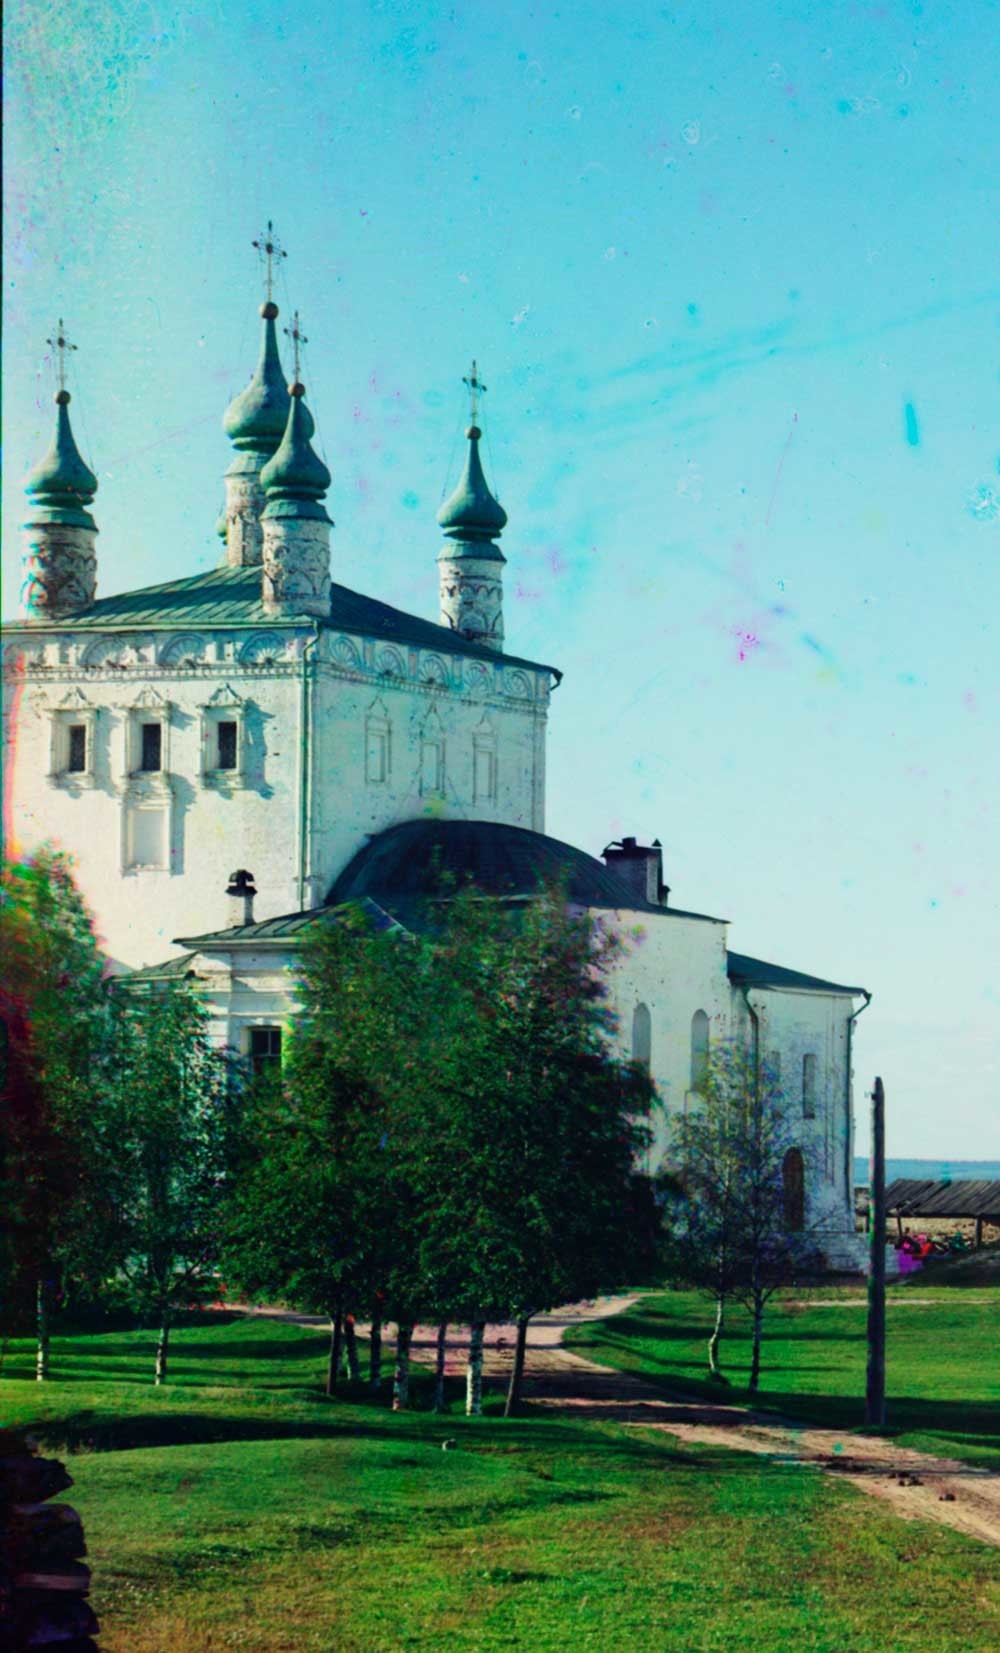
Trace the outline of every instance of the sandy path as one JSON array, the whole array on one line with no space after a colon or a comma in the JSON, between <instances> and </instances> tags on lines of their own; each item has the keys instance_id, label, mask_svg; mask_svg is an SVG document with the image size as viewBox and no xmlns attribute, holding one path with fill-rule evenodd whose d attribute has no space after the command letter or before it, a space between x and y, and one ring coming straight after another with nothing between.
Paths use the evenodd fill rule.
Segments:
<instances>
[{"instance_id":1,"label":"sandy path","mask_svg":"<svg viewBox=\"0 0 1000 1653\"><path fill-rule=\"evenodd\" d=\"M890 1440L797 1425L763 1412L672 1396L636 1377L593 1363L561 1345L565 1329L580 1322L607 1319L638 1301L638 1293L575 1304L537 1317L529 1326L525 1381L525 1400L579 1417L668 1431L686 1443L720 1446L761 1454L776 1462L811 1464L850 1482L862 1492L883 1499L903 1518L933 1520L987 1543L1000 1546L1000 1474L896 1445ZM488 1326L484 1354L484 1373L495 1380L506 1376L513 1361L515 1325ZM453 1325L448 1332L446 1368L450 1376L464 1372L469 1329ZM423 1364L434 1363L437 1328L419 1326L413 1332L412 1355ZM278 1310L246 1310L315 1325L327 1324L322 1319ZM841 1306L845 1300L829 1300L829 1306Z\"/></svg>"},{"instance_id":2,"label":"sandy path","mask_svg":"<svg viewBox=\"0 0 1000 1653\"><path fill-rule=\"evenodd\" d=\"M571 1324L608 1318L623 1311L639 1299L633 1294L569 1306L531 1321L527 1343L525 1399L578 1416L664 1430L686 1443L728 1447L767 1456L773 1461L814 1465L883 1500L904 1518L934 1520L989 1544L1000 1545L1000 1475L955 1460L918 1452L887 1440L797 1425L758 1411L672 1396L634 1376L595 1364L562 1345L563 1334ZM498 1378L508 1374L513 1358L515 1326L488 1327L484 1364L486 1374ZM463 1372L468 1330L456 1326L448 1331L448 1372ZM436 1329L417 1328L412 1345L415 1359L433 1361ZM841 1306L844 1300L828 1300L830 1307Z\"/></svg>"}]
</instances>

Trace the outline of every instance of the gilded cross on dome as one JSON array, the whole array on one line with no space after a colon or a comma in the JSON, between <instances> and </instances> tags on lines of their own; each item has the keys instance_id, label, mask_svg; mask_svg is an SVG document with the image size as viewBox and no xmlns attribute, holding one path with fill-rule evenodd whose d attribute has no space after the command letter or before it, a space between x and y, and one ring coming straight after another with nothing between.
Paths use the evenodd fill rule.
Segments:
<instances>
[{"instance_id":1,"label":"gilded cross on dome","mask_svg":"<svg viewBox=\"0 0 1000 1653\"><path fill-rule=\"evenodd\" d=\"M266 269L267 303L272 302L273 292L274 266L278 260L285 258L287 254L273 231L273 222L268 220L266 232L262 232L259 238L252 243Z\"/></svg>"},{"instance_id":2,"label":"gilded cross on dome","mask_svg":"<svg viewBox=\"0 0 1000 1653\"><path fill-rule=\"evenodd\" d=\"M284 333L292 340L294 365L293 370L293 382L298 382L300 373L300 347L308 343L307 337L301 330L299 314L297 310L292 315L292 326L284 328Z\"/></svg>"},{"instance_id":3,"label":"gilded cross on dome","mask_svg":"<svg viewBox=\"0 0 1000 1653\"><path fill-rule=\"evenodd\" d=\"M66 387L66 370L67 352L76 350L77 346L71 343L66 336L62 318L59 318L55 337L46 341L53 350L57 352L56 361L60 392L64 392Z\"/></svg>"},{"instance_id":4,"label":"gilded cross on dome","mask_svg":"<svg viewBox=\"0 0 1000 1653\"><path fill-rule=\"evenodd\" d=\"M477 362L473 359L469 376L463 377L463 383L469 388L471 407L471 422L474 427L476 423L479 397L486 393L487 387L477 376Z\"/></svg>"}]
</instances>

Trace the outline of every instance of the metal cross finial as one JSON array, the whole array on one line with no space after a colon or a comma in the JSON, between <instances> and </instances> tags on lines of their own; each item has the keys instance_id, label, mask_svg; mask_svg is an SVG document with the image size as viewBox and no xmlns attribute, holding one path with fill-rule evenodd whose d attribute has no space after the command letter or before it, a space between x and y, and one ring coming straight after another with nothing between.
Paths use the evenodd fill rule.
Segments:
<instances>
[{"instance_id":1,"label":"metal cross finial","mask_svg":"<svg viewBox=\"0 0 1000 1653\"><path fill-rule=\"evenodd\" d=\"M77 349L76 345L70 343L65 335L63 319L59 318L55 339L49 337L46 341L53 350L57 352L57 368L60 392L65 390L66 374L66 353Z\"/></svg>"},{"instance_id":2,"label":"metal cross finial","mask_svg":"<svg viewBox=\"0 0 1000 1653\"><path fill-rule=\"evenodd\" d=\"M299 315L297 309L292 315L292 326L284 328L284 333L292 340L294 362L293 381L298 383L300 367L300 347L309 341L301 330Z\"/></svg>"},{"instance_id":3,"label":"metal cross finial","mask_svg":"<svg viewBox=\"0 0 1000 1653\"><path fill-rule=\"evenodd\" d=\"M273 222L268 220L266 232L262 232L259 239L251 243L258 252L260 259L266 263L266 273L267 302L271 302L274 276L273 263L288 256L273 231Z\"/></svg>"},{"instance_id":4,"label":"metal cross finial","mask_svg":"<svg viewBox=\"0 0 1000 1653\"><path fill-rule=\"evenodd\" d=\"M463 377L463 383L469 388L471 403L471 419L472 425L476 423L479 396L486 393L487 387L477 376L477 362L473 359L469 376Z\"/></svg>"}]
</instances>

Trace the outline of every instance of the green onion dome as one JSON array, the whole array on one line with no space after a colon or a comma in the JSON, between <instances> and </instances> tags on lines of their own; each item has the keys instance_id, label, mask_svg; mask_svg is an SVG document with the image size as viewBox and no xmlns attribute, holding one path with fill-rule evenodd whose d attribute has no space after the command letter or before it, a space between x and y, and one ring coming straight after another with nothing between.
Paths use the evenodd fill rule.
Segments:
<instances>
[{"instance_id":1,"label":"green onion dome","mask_svg":"<svg viewBox=\"0 0 1000 1653\"><path fill-rule=\"evenodd\" d=\"M56 431L48 452L29 474L24 487L34 508L32 520L72 525L95 529L96 525L85 507L90 505L97 490L97 478L83 460L73 437L68 411L70 395L64 388L56 392L57 418Z\"/></svg>"},{"instance_id":2,"label":"green onion dome","mask_svg":"<svg viewBox=\"0 0 1000 1653\"><path fill-rule=\"evenodd\" d=\"M247 387L230 402L223 420L223 428L238 450L273 455L282 440L288 411L286 381L279 357L275 322L279 313L278 308L271 300L259 309L264 323L260 359Z\"/></svg>"},{"instance_id":3,"label":"green onion dome","mask_svg":"<svg viewBox=\"0 0 1000 1653\"><path fill-rule=\"evenodd\" d=\"M489 490L480 461L478 445L482 432L473 424L466 432L469 442L469 450L463 474L456 489L438 512L437 521L450 539L492 541L507 524L507 514Z\"/></svg>"},{"instance_id":4,"label":"green onion dome","mask_svg":"<svg viewBox=\"0 0 1000 1653\"><path fill-rule=\"evenodd\" d=\"M331 484L330 472L310 446L310 439L314 432L314 423L304 401L305 386L297 382L289 386L287 420L280 446L260 472L260 482L267 495L267 504L263 513L265 517L312 517L322 520L329 520L320 502Z\"/></svg>"}]
</instances>

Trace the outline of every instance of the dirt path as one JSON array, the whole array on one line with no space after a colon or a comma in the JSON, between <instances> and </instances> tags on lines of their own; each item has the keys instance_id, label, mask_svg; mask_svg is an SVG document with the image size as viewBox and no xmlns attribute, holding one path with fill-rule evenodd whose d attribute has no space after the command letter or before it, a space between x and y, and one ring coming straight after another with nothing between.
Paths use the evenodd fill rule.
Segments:
<instances>
[{"instance_id":1,"label":"dirt path","mask_svg":"<svg viewBox=\"0 0 1000 1653\"><path fill-rule=\"evenodd\" d=\"M727 1447L763 1455L774 1461L814 1465L885 1501L902 1517L936 1521L989 1544L1000 1545L1000 1475L953 1459L932 1456L880 1439L793 1424L767 1414L736 1407L674 1398L638 1378L589 1361L561 1344L566 1328L582 1321L605 1319L622 1312L639 1299L635 1294L573 1305L539 1317L528 1328L525 1399L577 1416L665 1430L687 1443ZM488 1376L503 1377L513 1361L514 1326L488 1327L484 1367ZM464 1328L451 1328L448 1345L448 1371L463 1371L468 1336ZM415 1359L433 1360L434 1329L419 1327L412 1343Z\"/></svg>"},{"instance_id":2,"label":"dirt path","mask_svg":"<svg viewBox=\"0 0 1000 1653\"><path fill-rule=\"evenodd\" d=\"M638 1301L638 1293L571 1305L538 1317L530 1323L527 1345L525 1399L579 1417L668 1431L686 1443L720 1446L763 1455L776 1462L812 1464L851 1483L866 1494L883 1499L903 1518L933 1520L987 1543L1000 1546L1000 1474L954 1460L918 1452L887 1440L797 1425L765 1413L671 1396L638 1378L586 1360L561 1344L566 1328L577 1323L611 1318ZM484 1373L496 1379L506 1376L512 1365L516 1327L488 1326L484 1354ZM468 1341L467 1327L449 1328L446 1369L451 1376L464 1372ZM411 1348L414 1359L430 1365L435 1357L436 1327L415 1327ZM279 1310L246 1310L314 1325L327 1324L322 1319Z\"/></svg>"}]
</instances>

